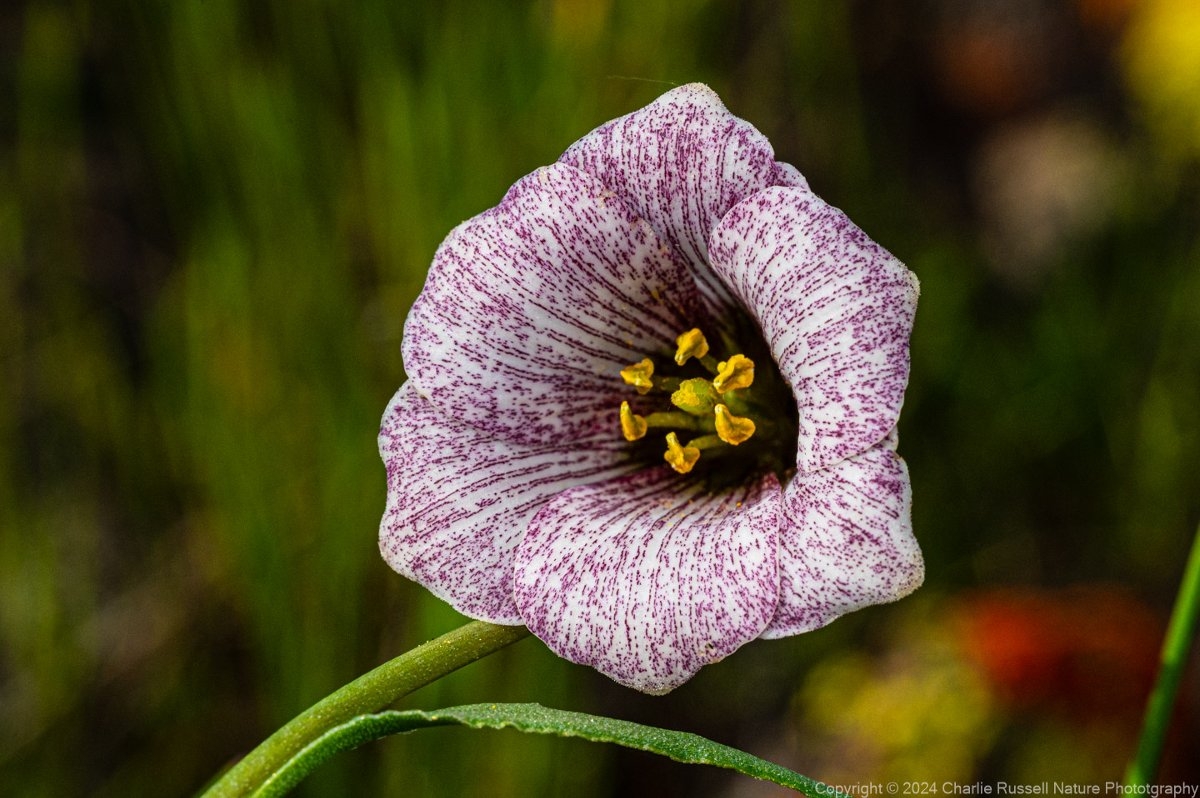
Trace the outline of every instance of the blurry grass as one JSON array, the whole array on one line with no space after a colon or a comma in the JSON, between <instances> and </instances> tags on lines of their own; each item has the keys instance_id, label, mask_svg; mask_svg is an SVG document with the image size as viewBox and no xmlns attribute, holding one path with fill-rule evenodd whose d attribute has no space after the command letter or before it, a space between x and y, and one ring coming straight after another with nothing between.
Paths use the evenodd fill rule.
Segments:
<instances>
[{"instance_id":1,"label":"blurry grass","mask_svg":"<svg viewBox=\"0 0 1200 798\"><path fill-rule=\"evenodd\" d=\"M594 125L646 103L674 83L706 80L809 175L815 188L906 261L924 281L902 445L915 479L917 525L934 583L968 584L981 579L1122 577L1152 589L1182 548L1199 506L1200 405L1193 384L1200 367L1200 257L1187 192L1165 196L1153 180L1128 184L1126 210L1104 234L1076 249L1036 296L1011 296L983 270L972 235L952 214L915 201L906 174L919 119L891 119L887 128L859 91L850 14L842 4L794 5L563 0L510 4L465 0L443 4L119 0L110 4L29 2L11 24L20 35L11 70L17 100L0 169L0 374L12 388L0 394L0 781L31 795L184 794L293 713L375 664L460 622L452 611L383 567L374 543L385 487L373 440L382 409L403 378L399 344L403 321L437 243L454 224L494 204L516 178L549 161ZM807 659L845 641L856 627L850 619L804 640L755 646L657 703L623 692L527 643L418 693L413 706L519 699L687 727L730 743L759 733L738 708L768 713ZM309 794L527 795L606 794L623 786L609 754L566 741L430 732L345 755L304 785ZM768 691L737 684L745 674L767 674Z\"/></svg>"}]
</instances>

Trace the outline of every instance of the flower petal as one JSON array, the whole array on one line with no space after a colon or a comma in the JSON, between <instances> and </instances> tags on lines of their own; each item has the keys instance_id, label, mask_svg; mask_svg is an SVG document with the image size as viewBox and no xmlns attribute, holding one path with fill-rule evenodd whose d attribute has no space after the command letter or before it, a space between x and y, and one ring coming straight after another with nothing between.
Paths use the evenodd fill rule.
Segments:
<instances>
[{"instance_id":1,"label":"flower petal","mask_svg":"<svg viewBox=\"0 0 1200 798\"><path fill-rule=\"evenodd\" d=\"M694 264L699 287L712 308L728 307L728 292L706 267L710 232L731 207L761 189L778 184L794 185L799 172L789 166L776 164L769 140L749 123L729 113L715 92L703 84L688 84L669 91L644 108L604 124L572 145L559 160L595 175L634 206L672 246Z\"/></svg>"},{"instance_id":2,"label":"flower petal","mask_svg":"<svg viewBox=\"0 0 1200 798\"><path fill-rule=\"evenodd\" d=\"M924 579L923 557L911 529L911 491L906 464L894 451L894 436L862 454L813 473L797 473L784 492L785 521L780 537L780 595L777 613L762 638L784 637L822 627L841 615L866 606L894 601L914 591Z\"/></svg>"},{"instance_id":3,"label":"flower petal","mask_svg":"<svg viewBox=\"0 0 1200 798\"><path fill-rule=\"evenodd\" d=\"M539 511L519 547L516 560L515 598L526 625L556 653L574 662L591 665L622 684L659 695L679 686L705 665L720 660L760 633L774 614L778 587L776 552L781 493L774 475L714 496L700 482L683 480L663 466L604 483L591 484L564 492Z\"/></svg>"},{"instance_id":4,"label":"flower petal","mask_svg":"<svg viewBox=\"0 0 1200 798\"><path fill-rule=\"evenodd\" d=\"M776 362L795 394L799 415L798 467L804 472L826 467L859 453L880 442L897 423L909 371L909 341L918 294L918 280L898 260L867 237L844 214L805 189L771 187L733 208L714 230L711 255L713 267L758 322Z\"/></svg>"},{"instance_id":5,"label":"flower petal","mask_svg":"<svg viewBox=\"0 0 1200 798\"><path fill-rule=\"evenodd\" d=\"M564 490L590 480L611 478L628 470L620 453L623 442L585 447L529 446L494 440L474 427L453 421L422 396L410 381L395 394L384 415L378 445L387 469L388 493L379 539L382 556L395 571L420 583L466 616L501 624L522 624L512 599L511 580L514 551L530 520L547 501Z\"/></svg>"},{"instance_id":6,"label":"flower petal","mask_svg":"<svg viewBox=\"0 0 1200 798\"><path fill-rule=\"evenodd\" d=\"M651 227L594 177L558 163L531 174L514 185L499 206L458 226L438 250L425 287L406 323L403 347L406 370L419 391L444 411L483 430L514 441L536 443L609 437L616 428L616 410L629 391L618 376L620 369L650 354L669 355L679 332L693 326L699 300L686 266L664 246Z\"/></svg>"},{"instance_id":7,"label":"flower petal","mask_svg":"<svg viewBox=\"0 0 1200 798\"><path fill-rule=\"evenodd\" d=\"M804 189L809 189L809 185L807 180L799 170L791 164L784 162L776 162L777 169L775 185L789 187Z\"/></svg>"}]
</instances>

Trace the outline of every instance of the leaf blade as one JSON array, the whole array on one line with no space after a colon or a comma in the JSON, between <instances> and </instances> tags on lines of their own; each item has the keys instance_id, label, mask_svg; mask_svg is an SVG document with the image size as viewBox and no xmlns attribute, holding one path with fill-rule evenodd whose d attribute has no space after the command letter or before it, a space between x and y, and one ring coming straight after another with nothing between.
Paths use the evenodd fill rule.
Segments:
<instances>
[{"instance_id":1,"label":"leaf blade","mask_svg":"<svg viewBox=\"0 0 1200 798\"><path fill-rule=\"evenodd\" d=\"M668 730L621 720L544 707L537 704L474 704L429 711L415 710L383 712L356 717L332 729L299 752L267 781L256 794L257 798L276 798L285 794L323 761L334 754L389 735L442 725L460 725L476 729L513 729L528 733L549 734L615 744L664 756L685 764L704 764L733 770L748 776L781 785L815 798L845 798L841 794L822 783L740 750L691 733Z\"/></svg>"}]
</instances>

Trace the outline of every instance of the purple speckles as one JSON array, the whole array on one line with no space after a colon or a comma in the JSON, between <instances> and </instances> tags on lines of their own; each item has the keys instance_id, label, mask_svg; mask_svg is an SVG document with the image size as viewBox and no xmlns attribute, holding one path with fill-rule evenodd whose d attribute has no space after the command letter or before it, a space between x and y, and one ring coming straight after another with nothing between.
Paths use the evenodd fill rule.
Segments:
<instances>
[{"instance_id":1,"label":"purple speckles","mask_svg":"<svg viewBox=\"0 0 1200 798\"><path fill-rule=\"evenodd\" d=\"M720 660L760 634L774 615L778 590L777 545L781 513L779 484L773 475L764 475L752 484L719 494L708 494L699 483L681 484L677 474L664 466L607 482L582 486L560 494L537 513L517 550L515 590L517 605L529 628L562 657L597 667L621 683L649 693L664 693L682 684L704 665Z\"/></svg>"},{"instance_id":2,"label":"purple speckles","mask_svg":"<svg viewBox=\"0 0 1200 798\"><path fill-rule=\"evenodd\" d=\"M712 267L757 319L779 368L794 390L800 415L797 465L803 472L828 467L865 450L882 440L897 424L909 371L909 341L918 294L916 278L896 259L864 235L840 212L807 190L779 187L765 190L732 209L715 229L711 253Z\"/></svg>"},{"instance_id":3,"label":"purple speckles","mask_svg":"<svg viewBox=\"0 0 1200 798\"><path fill-rule=\"evenodd\" d=\"M694 83L669 92L647 107L601 126L568 149L559 162L518 180L498 205L453 229L439 250L405 328L404 361L410 378L387 407L378 444L387 469L388 499L378 541L386 562L469 616L501 624L525 624L554 651L646 693L667 692L756 637L782 637L816 628L853 609L899 598L919 586L924 568L911 529L909 475L896 450L895 428L908 375L908 340L917 298L916 277L809 189L798 169L777 161L763 134L728 112L712 90ZM695 326L712 335L746 329L733 320L748 316L757 324L799 411L796 471L780 475L753 458L741 483L710 490L710 482L632 459L616 419L623 398L638 412L647 398L632 395L617 372L648 355L670 359L676 335Z\"/></svg>"},{"instance_id":4,"label":"purple speckles","mask_svg":"<svg viewBox=\"0 0 1200 798\"><path fill-rule=\"evenodd\" d=\"M515 184L499 207L460 224L439 247L425 287L405 325L404 360L411 379L422 393L458 419L499 436L539 443L559 436L583 442L607 437L608 418L623 396L623 384L613 378L620 368L674 338L698 300L688 269L641 218L594 177L562 164L543 168Z\"/></svg>"},{"instance_id":5,"label":"purple speckles","mask_svg":"<svg viewBox=\"0 0 1200 798\"><path fill-rule=\"evenodd\" d=\"M906 464L895 452L895 435L890 436L870 449L833 466L810 473L798 473L787 487L784 496L785 521L780 554L781 587L777 614L762 636L769 639L808 631L850 611L899 598L915 590L923 581L924 569L921 553L910 528L911 491Z\"/></svg>"},{"instance_id":6,"label":"purple speckles","mask_svg":"<svg viewBox=\"0 0 1200 798\"><path fill-rule=\"evenodd\" d=\"M559 160L595 175L630 203L687 261L697 267L693 276L706 302L719 309L728 303L729 295L724 285L706 266L709 238L716 223L736 203L772 185L805 183L795 168L776 164L770 142L750 124L730 114L712 89L701 84L690 84L672 90L647 107L602 125L569 148Z\"/></svg>"},{"instance_id":7,"label":"purple speckles","mask_svg":"<svg viewBox=\"0 0 1200 798\"><path fill-rule=\"evenodd\" d=\"M388 465L388 498L380 532L380 553L394 570L422 584L465 614L497 623L523 624L510 595L514 551L528 524L542 504L568 488L592 481L610 479L629 471L621 462L618 440L567 450L551 444L531 445L505 441L454 420L423 397L409 381L396 393L385 413L379 438L380 454Z\"/></svg>"}]
</instances>

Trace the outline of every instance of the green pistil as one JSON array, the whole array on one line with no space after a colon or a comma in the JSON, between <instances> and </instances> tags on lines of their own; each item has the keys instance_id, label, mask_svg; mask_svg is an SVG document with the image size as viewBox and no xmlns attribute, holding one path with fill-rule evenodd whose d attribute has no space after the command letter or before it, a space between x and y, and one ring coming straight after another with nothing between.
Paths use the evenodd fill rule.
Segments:
<instances>
[{"instance_id":1,"label":"green pistil","mask_svg":"<svg viewBox=\"0 0 1200 798\"><path fill-rule=\"evenodd\" d=\"M679 388L671 395L671 404L688 414L700 417L711 415L715 406L720 400L710 381L700 378L693 378L681 382Z\"/></svg>"}]
</instances>

